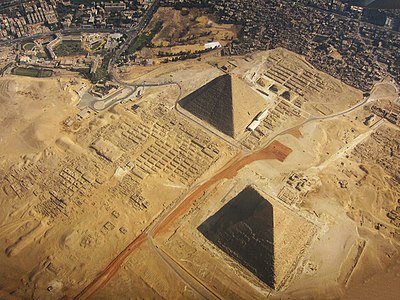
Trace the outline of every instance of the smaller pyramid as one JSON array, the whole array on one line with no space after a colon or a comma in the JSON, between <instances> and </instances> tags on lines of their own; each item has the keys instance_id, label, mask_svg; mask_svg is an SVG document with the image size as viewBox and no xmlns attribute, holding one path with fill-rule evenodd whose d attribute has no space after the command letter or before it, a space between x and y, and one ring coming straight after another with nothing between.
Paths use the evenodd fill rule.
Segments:
<instances>
[{"instance_id":1,"label":"smaller pyramid","mask_svg":"<svg viewBox=\"0 0 400 300\"><path fill-rule=\"evenodd\" d=\"M268 201L253 188L248 186L226 204L216 213L201 224L198 229L204 236L221 250L241 264L270 287L275 288L274 216L274 210L272 204Z\"/></svg>"},{"instance_id":2,"label":"smaller pyramid","mask_svg":"<svg viewBox=\"0 0 400 300\"><path fill-rule=\"evenodd\" d=\"M264 100L258 93L253 90L243 81L235 76L225 74L214 79L181 100L180 105L186 110L195 116L211 125L225 134L235 138L244 132L249 124L251 123L258 113L265 110L266 104Z\"/></svg>"}]
</instances>

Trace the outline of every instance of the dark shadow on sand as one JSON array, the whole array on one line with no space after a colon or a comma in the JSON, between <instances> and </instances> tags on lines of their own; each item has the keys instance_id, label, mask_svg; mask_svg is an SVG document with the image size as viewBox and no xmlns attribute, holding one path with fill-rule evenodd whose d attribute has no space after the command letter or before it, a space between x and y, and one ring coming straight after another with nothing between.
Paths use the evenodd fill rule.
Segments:
<instances>
[{"instance_id":1,"label":"dark shadow on sand","mask_svg":"<svg viewBox=\"0 0 400 300\"><path fill-rule=\"evenodd\" d=\"M230 256L241 264L269 286L275 288L274 263L273 215L273 210L272 205L255 190L251 187L247 187L226 204L216 213L199 226L198 230L209 240Z\"/></svg>"}]
</instances>

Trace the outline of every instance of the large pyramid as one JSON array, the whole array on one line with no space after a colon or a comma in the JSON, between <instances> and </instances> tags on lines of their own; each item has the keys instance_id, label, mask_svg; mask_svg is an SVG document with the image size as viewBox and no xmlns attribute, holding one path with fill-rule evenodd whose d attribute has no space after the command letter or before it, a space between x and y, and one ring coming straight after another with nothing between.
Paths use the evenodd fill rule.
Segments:
<instances>
[{"instance_id":1,"label":"large pyramid","mask_svg":"<svg viewBox=\"0 0 400 300\"><path fill-rule=\"evenodd\" d=\"M229 200L217 211L212 215L208 216L197 228L206 239L273 289L279 290L286 285L294 271L293 267L297 265L318 230L317 226L295 212L279 204L273 199L269 199L252 186L247 186ZM226 194L222 200L226 201Z\"/></svg>"},{"instance_id":2,"label":"large pyramid","mask_svg":"<svg viewBox=\"0 0 400 300\"><path fill-rule=\"evenodd\" d=\"M256 116L260 112L264 110L266 106L264 99L258 93L254 91L244 82L235 76L227 74L216 78L184 98L180 101L180 105L185 109L197 117L205 121L222 132L234 138L244 132L246 128Z\"/></svg>"},{"instance_id":3,"label":"large pyramid","mask_svg":"<svg viewBox=\"0 0 400 300\"><path fill-rule=\"evenodd\" d=\"M274 241L274 213L272 204L262 197L256 190L251 187L247 187L226 204L216 213L201 224L198 229L206 238L227 254L245 267L260 279L272 288L275 288L275 264Z\"/></svg>"}]
</instances>

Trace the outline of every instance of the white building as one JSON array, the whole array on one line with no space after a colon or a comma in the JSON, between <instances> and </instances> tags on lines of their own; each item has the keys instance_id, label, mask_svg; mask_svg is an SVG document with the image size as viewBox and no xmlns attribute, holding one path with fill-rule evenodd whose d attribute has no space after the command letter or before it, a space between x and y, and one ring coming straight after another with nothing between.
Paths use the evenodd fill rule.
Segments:
<instances>
[{"instance_id":1,"label":"white building","mask_svg":"<svg viewBox=\"0 0 400 300\"><path fill-rule=\"evenodd\" d=\"M255 120L248 126L248 130L253 131L259 126L261 122L260 121L256 119L257 120Z\"/></svg>"},{"instance_id":2,"label":"white building","mask_svg":"<svg viewBox=\"0 0 400 300\"><path fill-rule=\"evenodd\" d=\"M205 50L220 48L222 47L220 43L217 41L215 42L206 43L205 46L204 44Z\"/></svg>"}]
</instances>

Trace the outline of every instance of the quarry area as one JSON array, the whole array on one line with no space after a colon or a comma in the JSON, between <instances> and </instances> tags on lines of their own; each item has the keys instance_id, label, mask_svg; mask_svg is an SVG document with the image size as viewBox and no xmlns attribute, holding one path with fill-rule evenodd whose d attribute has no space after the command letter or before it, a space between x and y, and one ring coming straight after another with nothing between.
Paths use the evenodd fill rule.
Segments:
<instances>
[{"instance_id":1,"label":"quarry area","mask_svg":"<svg viewBox=\"0 0 400 300\"><path fill-rule=\"evenodd\" d=\"M375 84L370 93L364 93L316 69L301 56L282 48L239 56L222 56L217 52L206 53L201 59L142 65L127 65L113 69L115 84L95 85L72 72L57 74L49 78L32 78L9 75L0 78L0 206L0 299L6 299L186 299L322 299L329 295L329 299L397 299L400 289L400 123L393 116L400 113L399 86L389 77ZM219 28L210 20L202 20L220 40L230 40L235 34L234 26ZM161 30L154 41L169 58L185 49L170 47ZM139 53L145 60L161 56L144 47ZM165 10L165 22L173 17L170 10Z\"/></svg>"}]
</instances>

